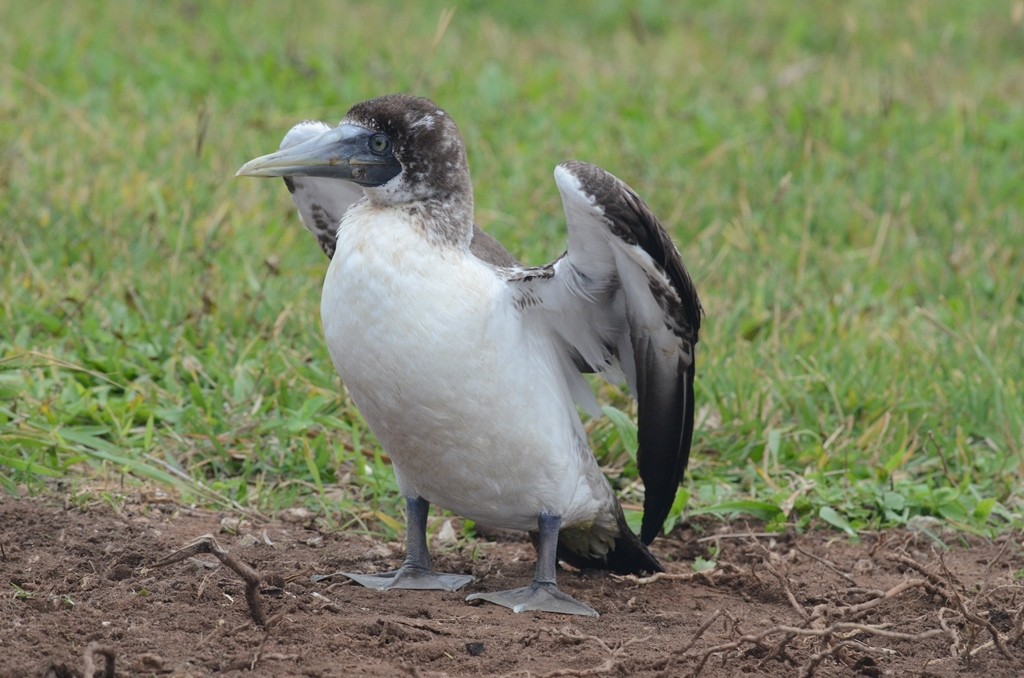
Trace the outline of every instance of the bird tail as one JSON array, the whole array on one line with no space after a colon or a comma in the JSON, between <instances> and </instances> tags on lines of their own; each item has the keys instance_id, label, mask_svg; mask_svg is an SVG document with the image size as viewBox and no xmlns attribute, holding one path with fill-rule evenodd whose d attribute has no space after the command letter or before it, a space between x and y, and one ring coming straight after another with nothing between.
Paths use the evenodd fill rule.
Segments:
<instances>
[{"instance_id":1,"label":"bird tail","mask_svg":"<svg viewBox=\"0 0 1024 678\"><path fill-rule=\"evenodd\" d=\"M616 525L618 534L613 537L613 542L603 555L595 555L592 549L581 548L581 541L577 535L570 536L564 532L559 536L558 557L565 562L579 569L603 569L619 574L633 574L637 575L665 571L662 566L644 543L632 531L626 522L623 512L616 502Z\"/></svg>"}]
</instances>

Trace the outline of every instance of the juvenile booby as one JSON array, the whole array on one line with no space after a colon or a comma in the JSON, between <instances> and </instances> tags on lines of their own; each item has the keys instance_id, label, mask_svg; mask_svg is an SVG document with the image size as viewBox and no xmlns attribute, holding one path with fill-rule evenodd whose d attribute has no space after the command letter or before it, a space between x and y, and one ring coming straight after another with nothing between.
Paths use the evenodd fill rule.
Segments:
<instances>
[{"instance_id":1,"label":"juvenile booby","mask_svg":"<svg viewBox=\"0 0 1024 678\"><path fill-rule=\"evenodd\" d=\"M511 608L593 616L598 613L556 588L557 558L578 566L634 573L663 569L646 547L657 535L669 511L687 463L693 430L695 351L702 311L695 288L673 244L645 203L622 181L593 165L572 161L558 165L554 173L568 224L568 251L546 267L523 267L474 252L473 194L463 140L453 120L430 100L393 94L354 105L337 127L318 130L317 135L246 163L237 175L289 177L298 194L298 181L342 180L360 185L364 195L344 207L323 289L320 313L331 358L359 410L392 460L397 482L407 501L407 558L399 570L378 575L346 575L367 587L458 590L473 578L431 570L425 528L431 502L485 525L537 532L538 555L534 581L523 588L469 595ZM638 401L638 470L646 488L640 538L627 527L621 507L588 446L576 405L598 410L584 373L594 371L612 380L623 377Z\"/></svg>"}]
</instances>

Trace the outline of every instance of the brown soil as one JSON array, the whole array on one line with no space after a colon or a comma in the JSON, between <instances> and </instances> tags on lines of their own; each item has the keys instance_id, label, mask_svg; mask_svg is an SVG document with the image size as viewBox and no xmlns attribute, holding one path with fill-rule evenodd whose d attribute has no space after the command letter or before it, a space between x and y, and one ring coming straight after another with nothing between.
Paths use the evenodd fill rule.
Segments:
<instances>
[{"instance_id":1,"label":"brown soil","mask_svg":"<svg viewBox=\"0 0 1024 678\"><path fill-rule=\"evenodd\" d=\"M310 575L339 571L379 571L399 565L403 548L362 536L317 531L317 521L294 511L265 524L242 523L234 534L217 515L167 504L125 503L118 512L101 504L72 509L54 498L20 499L0 496L0 676L102 676L112 656L116 675L191 676L500 676L882 676L1021 676L1024 672L1024 589L1013 576L1024 568L1021 534L1008 535L994 542L943 534L946 550L932 537L897 531L865 536L858 545L829 533L761 535L744 525L692 524L653 544L670 574L653 581L615 578L599 573L561 572L560 586L602 613L595 619L528 613L517 615L497 606L465 604L466 592L506 588L530 581L534 553L528 541L465 541L435 548L437 565L449 571L474 573L478 581L459 593L366 590L350 584L310 581ZM158 568L153 565L203 533L215 533L217 542L232 556L256 569L262 578L257 596L267 615L264 626L253 621L242 578L207 554ZM696 575L691 564L697 555L718 562L714 570Z\"/></svg>"}]
</instances>

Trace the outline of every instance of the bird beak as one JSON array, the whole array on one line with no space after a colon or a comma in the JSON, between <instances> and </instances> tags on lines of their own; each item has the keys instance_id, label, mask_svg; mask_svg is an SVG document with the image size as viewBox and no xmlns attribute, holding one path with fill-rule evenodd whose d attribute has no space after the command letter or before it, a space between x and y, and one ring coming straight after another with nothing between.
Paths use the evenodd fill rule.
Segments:
<instances>
[{"instance_id":1,"label":"bird beak","mask_svg":"<svg viewBox=\"0 0 1024 678\"><path fill-rule=\"evenodd\" d=\"M321 177L347 180L364 186L379 186L389 181L402 171L401 165L391 152L381 156L370 151L369 140L375 132L357 125L343 124L303 143L248 161L236 172L236 176L280 177L298 176Z\"/></svg>"}]
</instances>

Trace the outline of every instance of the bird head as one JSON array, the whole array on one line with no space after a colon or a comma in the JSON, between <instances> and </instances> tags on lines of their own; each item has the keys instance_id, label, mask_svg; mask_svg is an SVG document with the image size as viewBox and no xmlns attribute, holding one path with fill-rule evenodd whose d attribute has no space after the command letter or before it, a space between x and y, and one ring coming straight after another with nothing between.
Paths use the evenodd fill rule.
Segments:
<instances>
[{"instance_id":1,"label":"bird head","mask_svg":"<svg viewBox=\"0 0 1024 678\"><path fill-rule=\"evenodd\" d=\"M446 112L428 99L405 95L388 95L359 103L352 107L338 125L307 141L249 161L238 170L236 176L286 177L299 176L334 178L353 182L363 187L372 204L392 205L431 200L468 202L471 212L472 194L465 149L459 130Z\"/></svg>"}]
</instances>

